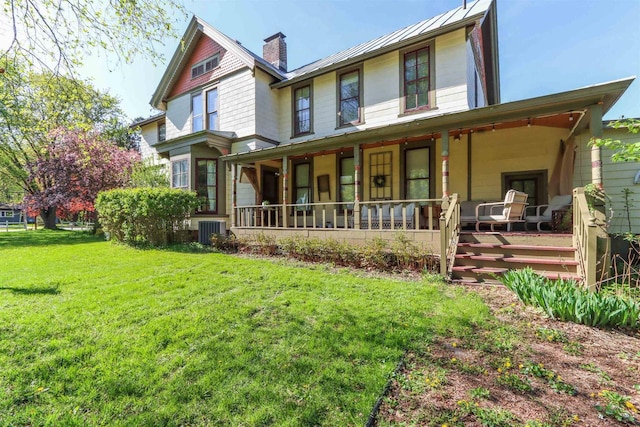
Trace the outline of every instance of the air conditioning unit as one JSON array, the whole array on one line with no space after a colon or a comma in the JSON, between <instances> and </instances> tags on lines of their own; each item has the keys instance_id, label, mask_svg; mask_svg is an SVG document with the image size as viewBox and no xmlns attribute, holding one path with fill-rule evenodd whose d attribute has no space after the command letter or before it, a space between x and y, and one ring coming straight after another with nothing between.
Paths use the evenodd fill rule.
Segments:
<instances>
[{"instance_id":1,"label":"air conditioning unit","mask_svg":"<svg viewBox=\"0 0 640 427\"><path fill-rule=\"evenodd\" d=\"M211 245L211 237L213 234L226 235L226 221L199 221L198 226L198 240L200 244L207 245Z\"/></svg>"}]
</instances>

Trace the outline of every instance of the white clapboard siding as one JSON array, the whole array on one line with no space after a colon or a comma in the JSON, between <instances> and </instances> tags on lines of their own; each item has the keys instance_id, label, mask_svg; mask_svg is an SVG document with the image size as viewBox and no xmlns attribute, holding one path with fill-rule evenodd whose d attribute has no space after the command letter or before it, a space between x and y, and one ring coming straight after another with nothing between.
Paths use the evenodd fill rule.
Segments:
<instances>
[{"instance_id":1,"label":"white clapboard siding","mask_svg":"<svg viewBox=\"0 0 640 427\"><path fill-rule=\"evenodd\" d=\"M271 89L269 85L272 81L272 77L259 69L256 69L256 76L255 80L256 90L256 132L257 134L273 140L278 140L280 136L279 129L279 114L278 93L278 89Z\"/></svg>"},{"instance_id":2,"label":"white clapboard siding","mask_svg":"<svg viewBox=\"0 0 640 427\"><path fill-rule=\"evenodd\" d=\"M613 233L624 233L630 231L634 233L640 233L640 184L633 184L635 175L640 171L640 162L629 162L613 163L611 159L612 152L608 150L602 150L603 172L603 180L605 192L611 197L614 214L609 231ZM589 137L588 131L579 137L576 141L578 145L574 182L574 186L583 186L591 182L591 149L588 145ZM625 129L605 129L603 137L629 142L640 142L640 135L629 134ZM631 230L629 230L623 192L626 187L634 193L630 195L630 205L629 212L631 219Z\"/></svg>"},{"instance_id":3,"label":"white clapboard siding","mask_svg":"<svg viewBox=\"0 0 640 427\"><path fill-rule=\"evenodd\" d=\"M332 71L313 79L313 139L388 124L413 120L424 117L468 109L467 94L467 82L465 29L460 29L436 38L433 56L435 60L436 109L417 114L413 114L399 117L400 107L400 51L394 51L363 61L363 93L364 123L352 128L337 128L337 103L336 72ZM297 141L309 138L291 139L292 102L291 89L287 87L280 90L278 95L280 114L279 124L280 128L279 134L281 141Z\"/></svg>"}]
</instances>

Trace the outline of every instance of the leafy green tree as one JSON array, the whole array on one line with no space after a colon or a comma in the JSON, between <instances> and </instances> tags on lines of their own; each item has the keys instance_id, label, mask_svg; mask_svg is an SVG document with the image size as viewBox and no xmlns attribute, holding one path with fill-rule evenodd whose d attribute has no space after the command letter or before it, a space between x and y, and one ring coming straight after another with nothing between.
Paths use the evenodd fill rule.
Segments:
<instances>
[{"instance_id":1,"label":"leafy green tree","mask_svg":"<svg viewBox=\"0 0 640 427\"><path fill-rule=\"evenodd\" d=\"M615 152L612 156L612 162L619 162L640 161L640 141L632 142L624 142L619 140L608 138L595 138L591 140L591 144L600 147L609 149ZM640 119L620 119L609 124L609 127L617 129L622 128L626 128L630 134L640 134Z\"/></svg>"},{"instance_id":2,"label":"leafy green tree","mask_svg":"<svg viewBox=\"0 0 640 427\"><path fill-rule=\"evenodd\" d=\"M166 188L170 187L169 171L166 165L154 163L150 158L145 160L134 165L131 177L131 186L139 188L147 187L148 188Z\"/></svg>"},{"instance_id":3,"label":"leafy green tree","mask_svg":"<svg viewBox=\"0 0 640 427\"><path fill-rule=\"evenodd\" d=\"M113 135L123 135L130 130L125 124L126 118L120 108L118 99L104 92L97 90L88 82L55 75L51 72L41 73L26 73L18 67L13 68L0 79L0 179L20 188L25 196L40 194L54 184L48 179L35 180L29 179L28 165L48 160L49 153L47 149L53 141L53 132L59 129L91 131L98 132L111 140L115 145L123 145L123 138L113 138ZM56 206L39 210L45 224L55 224Z\"/></svg>"},{"instance_id":4,"label":"leafy green tree","mask_svg":"<svg viewBox=\"0 0 640 427\"><path fill-rule=\"evenodd\" d=\"M106 62L108 68L122 62L130 62L137 56L149 58L155 63L162 59L158 49L167 37L175 37L177 24L185 18L185 10L180 0L104 0L100 1L84 0L0 0L4 17L2 24L6 30L3 35L7 43L7 48L0 52L0 67L9 68L11 64L23 64L31 69L48 71L55 75L74 76L77 68L88 53L107 53L112 63Z\"/></svg>"}]
</instances>

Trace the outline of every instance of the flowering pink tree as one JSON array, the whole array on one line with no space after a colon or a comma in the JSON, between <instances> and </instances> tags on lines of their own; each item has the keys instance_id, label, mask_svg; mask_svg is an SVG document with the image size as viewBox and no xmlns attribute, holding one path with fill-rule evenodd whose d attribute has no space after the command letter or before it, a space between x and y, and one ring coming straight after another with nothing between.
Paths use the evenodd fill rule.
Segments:
<instances>
[{"instance_id":1,"label":"flowering pink tree","mask_svg":"<svg viewBox=\"0 0 640 427\"><path fill-rule=\"evenodd\" d=\"M73 214L80 210L93 212L95 199L100 191L126 186L129 182L133 166L141 160L137 152L120 148L111 142L102 139L98 133L76 130L58 129L52 133L50 143L44 147L44 154L35 161L27 164L29 185L35 190L25 197L25 202L29 211L39 213L43 220L46 228L55 229L57 213Z\"/></svg>"}]
</instances>

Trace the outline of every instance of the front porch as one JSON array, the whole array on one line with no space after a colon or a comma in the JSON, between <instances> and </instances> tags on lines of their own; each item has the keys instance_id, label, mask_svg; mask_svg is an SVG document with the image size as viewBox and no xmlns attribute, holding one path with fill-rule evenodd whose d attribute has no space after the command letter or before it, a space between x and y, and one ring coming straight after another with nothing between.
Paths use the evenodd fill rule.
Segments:
<instances>
[{"instance_id":1,"label":"front porch","mask_svg":"<svg viewBox=\"0 0 640 427\"><path fill-rule=\"evenodd\" d=\"M433 199L396 200L387 202L320 203L240 206L234 209L232 217L232 229L237 237L255 237L261 233L277 241L294 236L306 238L331 239L364 246L377 238L390 242L397 239L399 233L420 246L422 250L440 258L440 272L443 276L468 283L495 282L495 277L510 269L530 267L541 275L551 278L574 279L590 287L595 285L597 273L606 269L606 262L598 262L598 232L594 215L589 209L583 189L578 188L573 191L572 234L532 231L491 231L475 232L473 223L461 223L461 204L457 193L441 201Z\"/></svg>"}]
</instances>

